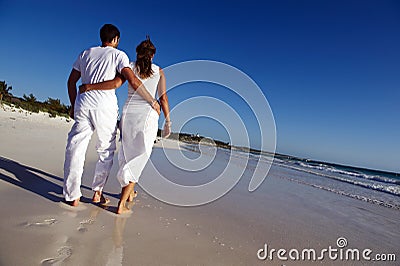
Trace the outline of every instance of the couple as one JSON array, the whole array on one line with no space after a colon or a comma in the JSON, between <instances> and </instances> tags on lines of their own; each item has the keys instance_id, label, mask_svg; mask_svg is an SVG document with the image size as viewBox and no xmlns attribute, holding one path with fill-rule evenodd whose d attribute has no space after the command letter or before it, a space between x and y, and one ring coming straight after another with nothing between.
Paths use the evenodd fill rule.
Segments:
<instances>
[{"instance_id":1,"label":"couple","mask_svg":"<svg viewBox=\"0 0 400 266\"><path fill-rule=\"evenodd\" d=\"M120 33L117 27L111 24L106 24L100 29L101 46L89 48L81 53L75 63L68 79L68 92L72 108L70 114L75 121L74 125L68 135L65 157L63 194L67 203L72 206L78 206L82 195L80 189L86 150L94 130L97 132L98 140L96 147L99 157L96 165L92 188L94 192L92 203L109 204L109 199L105 198L102 192L112 166L114 153L116 149L116 141L118 110L117 99L114 90L128 80L128 98L124 106L121 120L122 140L122 147L118 154L119 166L117 177L122 187L120 199L117 209L118 214L130 212L126 205L126 201L132 201L136 195L134 188L145 165L149 159L158 128L158 119L162 108L166 121L163 132L165 138L170 134L169 106L166 91L165 77L162 70L152 62L156 49L148 37L136 47L137 58L135 63L130 63L127 54L117 49L120 38ZM77 81L81 78L80 94L77 93ZM155 97L157 93L161 101L157 101Z\"/></svg>"}]
</instances>

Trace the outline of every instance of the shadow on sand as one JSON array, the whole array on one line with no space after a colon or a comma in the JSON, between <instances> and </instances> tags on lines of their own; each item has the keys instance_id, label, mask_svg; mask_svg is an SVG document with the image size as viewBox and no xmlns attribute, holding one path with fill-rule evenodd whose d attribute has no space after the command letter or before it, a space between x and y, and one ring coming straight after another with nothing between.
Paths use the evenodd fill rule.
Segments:
<instances>
[{"instance_id":1,"label":"shadow on sand","mask_svg":"<svg viewBox=\"0 0 400 266\"><path fill-rule=\"evenodd\" d=\"M62 195L63 191L62 185L59 185L44 178L39 175L45 176L56 181L63 182L63 178L47 173L39 169L24 165L10 159L6 158L0 156L0 168L14 175L16 177L14 178L6 175L0 172L0 179L5 181L41 196L51 201L56 202L65 201ZM104 192L104 194L113 197L118 198L119 194L113 194ZM83 197L81 199L82 202L90 203L91 199ZM81 187L85 189L91 190L91 188L86 186Z\"/></svg>"}]
</instances>

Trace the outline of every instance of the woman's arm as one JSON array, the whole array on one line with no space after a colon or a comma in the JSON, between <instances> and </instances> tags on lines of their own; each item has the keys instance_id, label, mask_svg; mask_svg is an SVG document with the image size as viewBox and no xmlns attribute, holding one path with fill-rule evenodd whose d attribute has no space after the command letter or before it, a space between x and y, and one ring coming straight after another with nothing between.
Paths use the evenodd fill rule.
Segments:
<instances>
[{"instance_id":1,"label":"woman's arm","mask_svg":"<svg viewBox=\"0 0 400 266\"><path fill-rule=\"evenodd\" d=\"M170 135L171 131L171 127L170 112L168 98L166 91L166 79L164 73L162 69L160 69L160 79L158 85L158 93L161 107L165 117L165 123L163 132L163 136L166 138Z\"/></svg>"},{"instance_id":2,"label":"woman's arm","mask_svg":"<svg viewBox=\"0 0 400 266\"><path fill-rule=\"evenodd\" d=\"M119 87L125 82L125 79L122 75L118 74L117 74L113 80L106 81L98 83L92 84L84 84L79 87L79 92L82 93L92 90L110 90L115 89Z\"/></svg>"}]
</instances>

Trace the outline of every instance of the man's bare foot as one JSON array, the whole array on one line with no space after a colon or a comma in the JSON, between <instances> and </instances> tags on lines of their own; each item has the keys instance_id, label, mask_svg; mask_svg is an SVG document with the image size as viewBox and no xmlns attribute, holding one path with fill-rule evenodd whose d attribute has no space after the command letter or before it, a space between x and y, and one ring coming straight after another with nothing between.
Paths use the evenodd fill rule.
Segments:
<instances>
[{"instance_id":1,"label":"man's bare foot","mask_svg":"<svg viewBox=\"0 0 400 266\"><path fill-rule=\"evenodd\" d=\"M132 193L130 193L130 194L127 201L130 202L132 202L134 199L135 198L137 197L137 191L132 191Z\"/></svg>"},{"instance_id":2,"label":"man's bare foot","mask_svg":"<svg viewBox=\"0 0 400 266\"><path fill-rule=\"evenodd\" d=\"M133 212L124 205L126 204L121 204L121 202L119 202L118 205L117 210L117 214L128 214Z\"/></svg>"},{"instance_id":3,"label":"man's bare foot","mask_svg":"<svg viewBox=\"0 0 400 266\"><path fill-rule=\"evenodd\" d=\"M98 204L96 203L103 205L109 204L110 200L109 198L105 198L101 191L95 191L94 196L93 194L92 202Z\"/></svg>"},{"instance_id":4,"label":"man's bare foot","mask_svg":"<svg viewBox=\"0 0 400 266\"><path fill-rule=\"evenodd\" d=\"M93 203L97 203L100 202L102 194L102 192L100 191L95 191L93 197L92 196L92 201Z\"/></svg>"},{"instance_id":5,"label":"man's bare foot","mask_svg":"<svg viewBox=\"0 0 400 266\"><path fill-rule=\"evenodd\" d=\"M67 204L71 206L76 207L79 205L80 200L78 199L71 201L66 201Z\"/></svg>"}]
</instances>

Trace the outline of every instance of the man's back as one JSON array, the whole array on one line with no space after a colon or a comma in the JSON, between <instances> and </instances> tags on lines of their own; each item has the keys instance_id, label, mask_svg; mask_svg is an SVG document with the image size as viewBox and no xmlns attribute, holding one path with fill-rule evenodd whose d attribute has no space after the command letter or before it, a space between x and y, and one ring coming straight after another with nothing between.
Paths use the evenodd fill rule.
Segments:
<instances>
[{"instance_id":1,"label":"man's back","mask_svg":"<svg viewBox=\"0 0 400 266\"><path fill-rule=\"evenodd\" d=\"M125 53L113 47L105 46L107 47L93 47L82 52L72 67L81 73L81 79L83 84L89 84L98 83L103 81L112 80L119 71L119 74L124 67L129 67L129 59ZM118 108L116 95L115 94L115 90L108 90L104 91L98 90L97 90L84 93L77 96L75 104L75 109L87 109L110 108Z\"/></svg>"}]
</instances>

